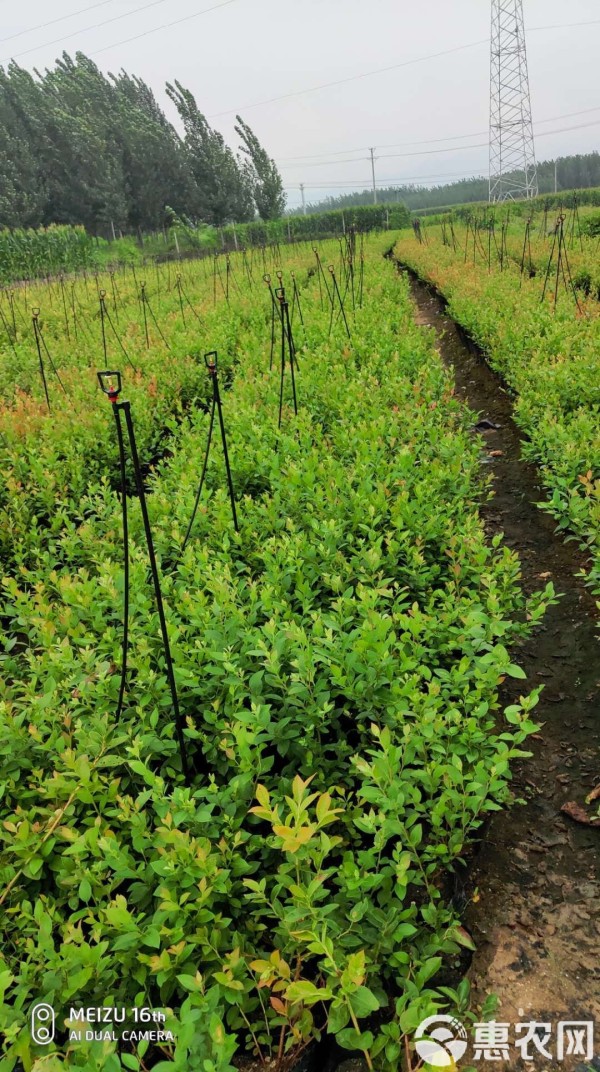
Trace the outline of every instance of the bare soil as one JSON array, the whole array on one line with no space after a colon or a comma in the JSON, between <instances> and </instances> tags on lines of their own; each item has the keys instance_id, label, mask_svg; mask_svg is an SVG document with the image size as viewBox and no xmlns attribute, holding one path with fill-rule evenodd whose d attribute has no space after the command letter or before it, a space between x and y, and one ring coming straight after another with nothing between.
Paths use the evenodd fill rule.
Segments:
<instances>
[{"instance_id":1,"label":"bare soil","mask_svg":"<svg viewBox=\"0 0 600 1072\"><path fill-rule=\"evenodd\" d=\"M554 521L534 504L546 498L537 468L521 459L522 434L513 421L511 396L474 345L448 317L442 297L411 275L417 323L433 327L442 359L453 368L456 394L492 426L479 433L493 478L494 499L481 509L489 535L503 531L506 544L518 552L522 566L522 586L529 593L551 580L561 597L557 606L549 608L542 625L515 658L527 673L527 682L505 681L502 702L513 703L526 688L545 685L533 717L543 726L531 744L532 758L522 762L514 777L515 794L527 802L493 816L486 829L464 885L465 921L477 944L469 973L476 998L493 991L500 998L497 1020L550 1022L555 1029L560 1020L596 1021L596 1055L600 1047L600 829L578 824L561 812L562 805L573 800L594 815L594 806L585 808L585 797L600 781L600 649L597 605L576 574L586 563L574 542L564 543L554 530ZM540 1056L532 1062L516 1059L510 1070L561 1068L567 1072L581 1066L581 1056L559 1063ZM478 1063L478 1069L499 1068L499 1062Z\"/></svg>"}]
</instances>

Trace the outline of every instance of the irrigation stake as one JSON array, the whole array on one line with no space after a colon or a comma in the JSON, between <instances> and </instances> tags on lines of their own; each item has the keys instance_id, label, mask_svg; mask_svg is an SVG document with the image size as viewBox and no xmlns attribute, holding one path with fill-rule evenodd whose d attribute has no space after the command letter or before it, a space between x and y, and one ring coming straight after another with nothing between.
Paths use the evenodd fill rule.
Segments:
<instances>
[{"instance_id":1,"label":"irrigation stake","mask_svg":"<svg viewBox=\"0 0 600 1072\"><path fill-rule=\"evenodd\" d=\"M294 412L296 416L298 412L294 365L296 364L295 352L291 332L288 301L286 301L284 287L279 287L275 293L280 305L281 335L281 353L280 386L278 428L281 427L283 404L283 396L286 361L286 350L289 357L292 389Z\"/></svg>"},{"instance_id":2,"label":"irrigation stake","mask_svg":"<svg viewBox=\"0 0 600 1072\"><path fill-rule=\"evenodd\" d=\"M145 333L147 349L150 349L150 344L148 326L146 308L145 280L141 285L140 298L143 314L143 318Z\"/></svg>"},{"instance_id":3,"label":"irrigation stake","mask_svg":"<svg viewBox=\"0 0 600 1072\"><path fill-rule=\"evenodd\" d=\"M532 217L530 216L527 221L526 226L523 246L520 269L520 288L522 287L522 283L525 261L526 251L529 250L529 270L531 274L532 260L531 253L530 232Z\"/></svg>"},{"instance_id":4,"label":"irrigation stake","mask_svg":"<svg viewBox=\"0 0 600 1072\"><path fill-rule=\"evenodd\" d=\"M339 303L341 314L343 318L348 338L351 338L351 335L346 316L343 302L335 275L335 269L333 264L329 264L329 271L331 275L333 286L333 293L331 301L331 313L329 327L328 337L330 337L333 324L334 304L333 297L336 296Z\"/></svg>"},{"instance_id":5,"label":"irrigation stake","mask_svg":"<svg viewBox=\"0 0 600 1072\"><path fill-rule=\"evenodd\" d=\"M105 301L106 291L102 288L99 292L99 301L100 309L101 329L104 359L105 365L107 362L107 348L105 326Z\"/></svg>"},{"instance_id":6,"label":"irrigation stake","mask_svg":"<svg viewBox=\"0 0 600 1072\"><path fill-rule=\"evenodd\" d=\"M118 702L115 719L118 723L122 711L126 686L129 639L129 615L130 571L128 525L126 465L123 432L119 407L117 403L121 388L121 374L117 371L106 370L97 374L101 388L113 405L117 434L120 470L123 544L124 582L123 625L121 672Z\"/></svg>"},{"instance_id":7,"label":"irrigation stake","mask_svg":"<svg viewBox=\"0 0 600 1072\"><path fill-rule=\"evenodd\" d=\"M303 328L305 327L300 301L300 295L295 276L295 274L292 270L291 275L293 283L293 296L291 316L291 322L293 325L294 312L297 305L300 321Z\"/></svg>"},{"instance_id":8,"label":"irrigation stake","mask_svg":"<svg viewBox=\"0 0 600 1072\"><path fill-rule=\"evenodd\" d=\"M11 315L13 326L13 331L16 339L16 321L15 314L14 297L11 289L9 287L8 292L9 303L11 311Z\"/></svg>"},{"instance_id":9,"label":"irrigation stake","mask_svg":"<svg viewBox=\"0 0 600 1072\"><path fill-rule=\"evenodd\" d=\"M68 340L70 341L70 334L66 301L64 282L64 276L62 272L59 278L60 282L60 286L61 292L65 323L66 332Z\"/></svg>"},{"instance_id":10,"label":"irrigation stake","mask_svg":"<svg viewBox=\"0 0 600 1072\"><path fill-rule=\"evenodd\" d=\"M115 275L114 270L110 271L111 286L113 298L113 303L116 321L119 322L118 317L117 290L116 292Z\"/></svg>"},{"instance_id":11,"label":"irrigation stake","mask_svg":"<svg viewBox=\"0 0 600 1072\"><path fill-rule=\"evenodd\" d=\"M573 207L573 211L571 219L570 234L570 248L573 249L575 238L575 226L577 223L577 230L581 251L583 253L583 245L581 231L581 224L580 220L578 200L576 195L574 195Z\"/></svg>"},{"instance_id":12,"label":"irrigation stake","mask_svg":"<svg viewBox=\"0 0 600 1072\"><path fill-rule=\"evenodd\" d=\"M183 299L181 289L181 273L178 273L176 279L176 287L178 291L179 300L182 319L184 327L186 326L185 313L184 315Z\"/></svg>"},{"instance_id":13,"label":"irrigation stake","mask_svg":"<svg viewBox=\"0 0 600 1072\"><path fill-rule=\"evenodd\" d=\"M180 299L182 295L186 303L199 324L203 327L203 323L202 319L192 304L186 292L183 287L180 281L179 283Z\"/></svg>"},{"instance_id":14,"label":"irrigation stake","mask_svg":"<svg viewBox=\"0 0 600 1072\"><path fill-rule=\"evenodd\" d=\"M467 261L469 242L471 223L471 218L470 214L467 218L466 225L467 223L466 230L465 248L464 255L464 263L466 264Z\"/></svg>"},{"instance_id":15,"label":"irrigation stake","mask_svg":"<svg viewBox=\"0 0 600 1072\"><path fill-rule=\"evenodd\" d=\"M99 293L100 309L102 332L102 338L105 361L107 360L107 347L105 329L105 322L107 321L127 362L134 371L137 371L127 352L124 347L119 335L112 321L106 302L106 291L102 289Z\"/></svg>"},{"instance_id":16,"label":"irrigation stake","mask_svg":"<svg viewBox=\"0 0 600 1072\"><path fill-rule=\"evenodd\" d=\"M0 306L0 317L2 321L7 337L10 346L16 358L18 356L16 351L15 342L11 334L10 327L7 321L3 311Z\"/></svg>"},{"instance_id":17,"label":"irrigation stake","mask_svg":"<svg viewBox=\"0 0 600 1072\"><path fill-rule=\"evenodd\" d=\"M229 296L223 281L218 261L219 257L219 252L215 252L214 257L213 284L213 299L215 306L216 304L217 276L220 282L222 291L226 298L227 302L229 302Z\"/></svg>"},{"instance_id":18,"label":"irrigation stake","mask_svg":"<svg viewBox=\"0 0 600 1072\"><path fill-rule=\"evenodd\" d=\"M359 290L358 300L359 308L362 309L363 301L364 272L364 253L361 248L360 257L359 279L359 283L358 292Z\"/></svg>"},{"instance_id":19,"label":"irrigation stake","mask_svg":"<svg viewBox=\"0 0 600 1072\"><path fill-rule=\"evenodd\" d=\"M243 266L246 272L248 279L250 289L253 289L253 284L252 265L247 256L247 252L245 248L242 251L242 258Z\"/></svg>"},{"instance_id":20,"label":"irrigation stake","mask_svg":"<svg viewBox=\"0 0 600 1072\"><path fill-rule=\"evenodd\" d=\"M271 333L269 370L272 370L273 362L275 339L275 315L277 310L277 316L281 316L281 310L276 300L271 281L271 277L267 272L263 276L263 280L268 287L271 299Z\"/></svg>"},{"instance_id":21,"label":"irrigation stake","mask_svg":"<svg viewBox=\"0 0 600 1072\"><path fill-rule=\"evenodd\" d=\"M205 362L211 378L213 390L213 400L216 405L219 421L224 457L235 532L239 532L234 492L227 446L221 399L218 378L218 355L216 350L205 354Z\"/></svg>"},{"instance_id":22,"label":"irrigation stake","mask_svg":"<svg viewBox=\"0 0 600 1072\"><path fill-rule=\"evenodd\" d=\"M47 384L39 337L38 320L39 312L40 312L39 308L34 308L32 311L32 320L35 338L39 361L40 369L47 405L49 414L51 409Z\"/></svg>"},{"instance_id":23,"label":"irrigation stake","mask_svg":"<svg viewBox=\"0 0 600 1072\"><path fill-rule=\"evenodd\" d=\"M147 343L147 347L150 348L149 334L148 329L147 315L146 310L150 315L155 327L163 342L169 352L171 348L164 335L161 329L150 305L146 290L146 283L142 281L141 288L141 299L144 312L144 323Z\"/></svg>"},{"instance_id":24,"label":"irrigation stake","mask_svg":"<svg viewBox=\"0 0 600 1072\"><path fill-rule=\"evenodd\" d=\"M66 390L51 356L44 338L39 319L40 309L36 306L32 311L32 319L37 350L40 364L40 368L49 412L50 412L50 406L46 379L43 360L41 351L43 346L46 356L64 394L67 395Z\"/></svg>"},{"instance_id":25,"label":"irrigation stake","mask_svg":"<svg viewBox=\"0 0 600 1072\"><path fill-rule=\"evenodd\" d=\"M229 459L218 378L218 355L216 350L204 354L204 360L212 382L212 398L208 434L201 475L192 513L186 534L181 549L181 555L183 555L191 533L199 505L206 474L213 432L215 411L218 415L231 507L235 532L239 531L234 491Z\"/></svg>"},{"instance_id":26,"label":"irrigation stake","mask_svg":"<svg viewBox=\"0 0 600 1072\"><path fill-rule=\"evenodd\" d=\"M320 306L323 310L323 300L321 278L322 276L325 288L330 304L332 301L332 297L329 291L328 283L322 265L317 247L313 246L313 251L315 255L317 263L317 272L319 284Z\"/></svg>"},{"instance_id":27,"label":"irrigation stake","mask_svg":"<svg viewBox=\"0 0 600 1072\"><path fill-rule=\"evenodd\" d=\"M561 275L567 292L571 291L579 312L583 313L572 276L567 253L567 245L564 235L564 225L565 217L562 212L558 217L554 233L553 242L546 270L541 302L545 300L555 250L558 238L558 246L554 292L554 312L556 308Z\"/></svg>"},{"instance_id":28,"label":"irrigation stake","mask_svg":"<svg viewBox=\"0 0 600 1072\"><path fill-rule=\"evenodd\" d=\"M189 785L189 770L183 730L184 725L179 706L159 576L138 453L133 422L131 414L131 403L127 401L120 402L121 376L119 372L106 370L98 373L98 378L102 391L107 395L115 413L119 443L122 483L125 479L125 466L122 428L120 422L120 413L124 413L137 492L139 498L161 632L169 687L171 695L183 773ZM124 628L123 657L118 713L120 715L127 663L128 623ZM127 594L125 606L128 621L129 558L128 547L125 546L125 557L127 562L125 590ZM124 542L127 535L126 508L126 494L123 494Z\"/></svg>"}]
</instances>

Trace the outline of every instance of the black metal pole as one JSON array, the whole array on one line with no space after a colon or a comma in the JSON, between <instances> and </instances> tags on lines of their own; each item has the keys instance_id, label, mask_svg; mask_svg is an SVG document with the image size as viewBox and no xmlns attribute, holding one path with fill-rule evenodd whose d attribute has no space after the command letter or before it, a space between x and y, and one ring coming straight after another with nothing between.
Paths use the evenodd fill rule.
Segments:
<instances>
[{"instance_id":1,"label":"black metal pole","mask_svg":"<svg viewBox=\"0 0 600 1072\"><path fill-rule=\"evenodd\" d=\"M32 311L32 320L36 344L39 360L40 369L48 410L51 413L51 409L45 373L39 335L38 318L40 312L39 308L34 308Z\"/></svg>"},{"instance_id":2,"label":"black metal pole","mask_svg":"<svg viewBox=\"0 0 600 1072\"><path fill-rule=\"evenodd\" d=\"M101 321L101 327L103 350L105 365L107 362L107 348L105 326L105 298L106 290L100 290L99 293L100 315Z\"/></svg>"},{"instance_id":3,"label":"black metal pole","mask_svg":"<svg viewBox=\"0 0 600 1072\"><path fill-rule=\"evenodd\" d=\"M334 294L337 298L340 306L341 314L343 318L348 338L352 337L351 335L346 316L342 299L335 275L335 269L333 265L329 265L329 271L331 275L333 284ZM330 320L329 335L331 332L333 317L333 297L332 300L332 314Z\"/></svg>"},{"instance_id":4,"label":"black metal pole","mask_svg":"<svg viewBox=\"0 0 600 1072\"><path fill-rule=\"evenodd\" d=\"M148 512L133 424L130 401L116 403L124 414L128 435L136 485L140 504L157 607L164 650L168 682L170 688L175 719L175 725L179 746L184 776L189 780L189 773L185 743L183 732L184 723L180 711L168 634L165 616L159 575Z\"/></svg>"},{"instance_id":5,"label":"black metal pole","mask_svg":"<svg viewBox=\"0 0 600 1072\"><path fill-rule=\"evenodd\" d=\"M547 265L544 282L541 299L540 298L541 303L544 301L549 280L556 242L558 227L558 222L555 230L551 250Z\"/></svg>"},{"instance_id":6,"label":"black metal pole","mask_svg":"<svg viewBox=\"0 0 600 1072\"><path fill-rule=\"evenodd\" d=\"M126 685L129 637L129 597L130 575L127 503L126 468L123 432L120 416L120 411L117 403L121 388L121 373L116 371L106 370L97 374L101 388L108 397L112 405L116 425L120 467L122 518L124 575L123 630L120 686L116 715L117 722L122 712Z\"/></svg>"},{"instance_id":7,"label":"black metal pole","mask_svg":"<svg viewBox=\"0 0 600 1072\"><path fill-rule=\"evenodd\" d=\"M213 398L211 406L209 426L206 446L201 476L190 520L182 546L181 550L181 554L183 554L187 545L193 526L198 508L203 487L206 473L212 437L216 404L213 391Z\"/></svg>"},{"instance_id":8,"label":"black metal pole","mask_svg":"<svg viewBox=\"0 0 600 1072\"><path fill-rule=\"evenodd\" d=\"M288 349L290 364L291 379L294 410L296 416L298 412L295 378L295 365L297 362L293 340L289 312L289 304L285 298L282 302L282 322L285 317Z\"/></svg>"},{"instance_id":9,"label":"black metal pole","mask_svg":"<svg viewBox=\"0 0 600 1072\"><path fill-rule=\"evenodd\" d=\"M64 283L64 277L61 272L60 279L60 284L62 299L65 322L65 325L67 337L70 341L70 332L68 318L66 299Z\"/></svg>"},{"instance_id":10,"label":"black metal pole","mask_svg":"<svg viewBox=\"0 0 600 1072\"><path fill-rule=\"evenodd\" d=\"M145 282L142 282L140 292L141 298L140 298L142 306L143 312L144 327L145 331L146 343L148 349L150 348L150 344L148 327L146 307L146 293L145 289L146 285Z\"/></svg>"},{"instance_id":11,"label":"black metal pole","mask_svg":"<svg viewBox=\"0 0 600 1072\"><path fill-rule=\"evenodd\" d=\"M213 388L213 398L218 414L227 478L235 532L239 532L233 485L226 439L218 379L218 361L217 352L213 351L205 355L205 359L210 376L211 376Z\"/></svg>"},{"instance_id":12,"label":"black metal pole","mask_svg":"<svg viewBox=\"0 0 600 1072\"><path fill-rule=\"evenodd\" d=\"M180 307L184 328L186 325L183 303L183 299L181 291L181 275L179 272L177 276L176 282L179 298Z\"/></svg>"}]
</instances>

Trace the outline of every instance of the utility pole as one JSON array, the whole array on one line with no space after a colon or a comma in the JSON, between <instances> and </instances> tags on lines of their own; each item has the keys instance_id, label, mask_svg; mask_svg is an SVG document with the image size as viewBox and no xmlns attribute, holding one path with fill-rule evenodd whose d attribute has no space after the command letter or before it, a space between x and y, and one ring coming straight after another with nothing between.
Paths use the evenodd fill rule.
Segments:
<instances>
[{"instance_id":1,"label":"utility pole","mask_svg":"<svg viewBox=\"0 0 600 1072\"><path fill-rule=\"evenodd\" d=\"M530 198L538 195L538 186L531 109L523 11L523 0L492 0L490 86L489 201L493 202L519 198Z\"/></svg>"},{"instance_id":2,"label":"utility pole","mask_svg":"<svg viewBox=\"0 0 600 1072\"><path fill-rule=\"evenodd\" d=\"M555 160L554 167L554 190L555 196L557 193L557 160Z\"/></svg>"},{"instance_id":3,"label":"utility pole","mask_svg":"<svg viewBox=\"0 0 600 1072\"><path fill-rule=\"evenodd\" d=\"M300 183L300 188L302 199L302 207L303 215L306 216L306 205L305 200L304 183Z\"/></svg>"},{"instance_id":4,"label":"utility pole","mask_svg":"<svg viewBox=\"0 0 600 1072\"><path fill-rule=\"evenodd\" d=\"M372 175L373 199L373 204L377 204L377 194L375 177L374 156L374 146L369 150L370 152Z\"/></svg>"}]
</instances>

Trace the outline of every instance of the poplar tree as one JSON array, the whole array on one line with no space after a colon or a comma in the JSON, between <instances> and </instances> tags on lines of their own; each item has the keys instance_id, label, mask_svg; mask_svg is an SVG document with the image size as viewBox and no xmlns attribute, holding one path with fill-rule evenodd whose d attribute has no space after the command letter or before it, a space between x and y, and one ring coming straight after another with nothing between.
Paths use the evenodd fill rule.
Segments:
<instances>
[{"instance_id":1,"label":"poplar tree","mask_svg":"<svg viewBox=\"0 0 600 1072\"><path fill-rule=\"evenodd\" d=\"M280 218L285 208L286 199L280 174L273 159L269 157L267 153L252 130L238 115L236 119L238 124L234 129L242 141L242 151L247 158L254 199L261 220L270 220Z\"/></svg>"}]
</instances>

